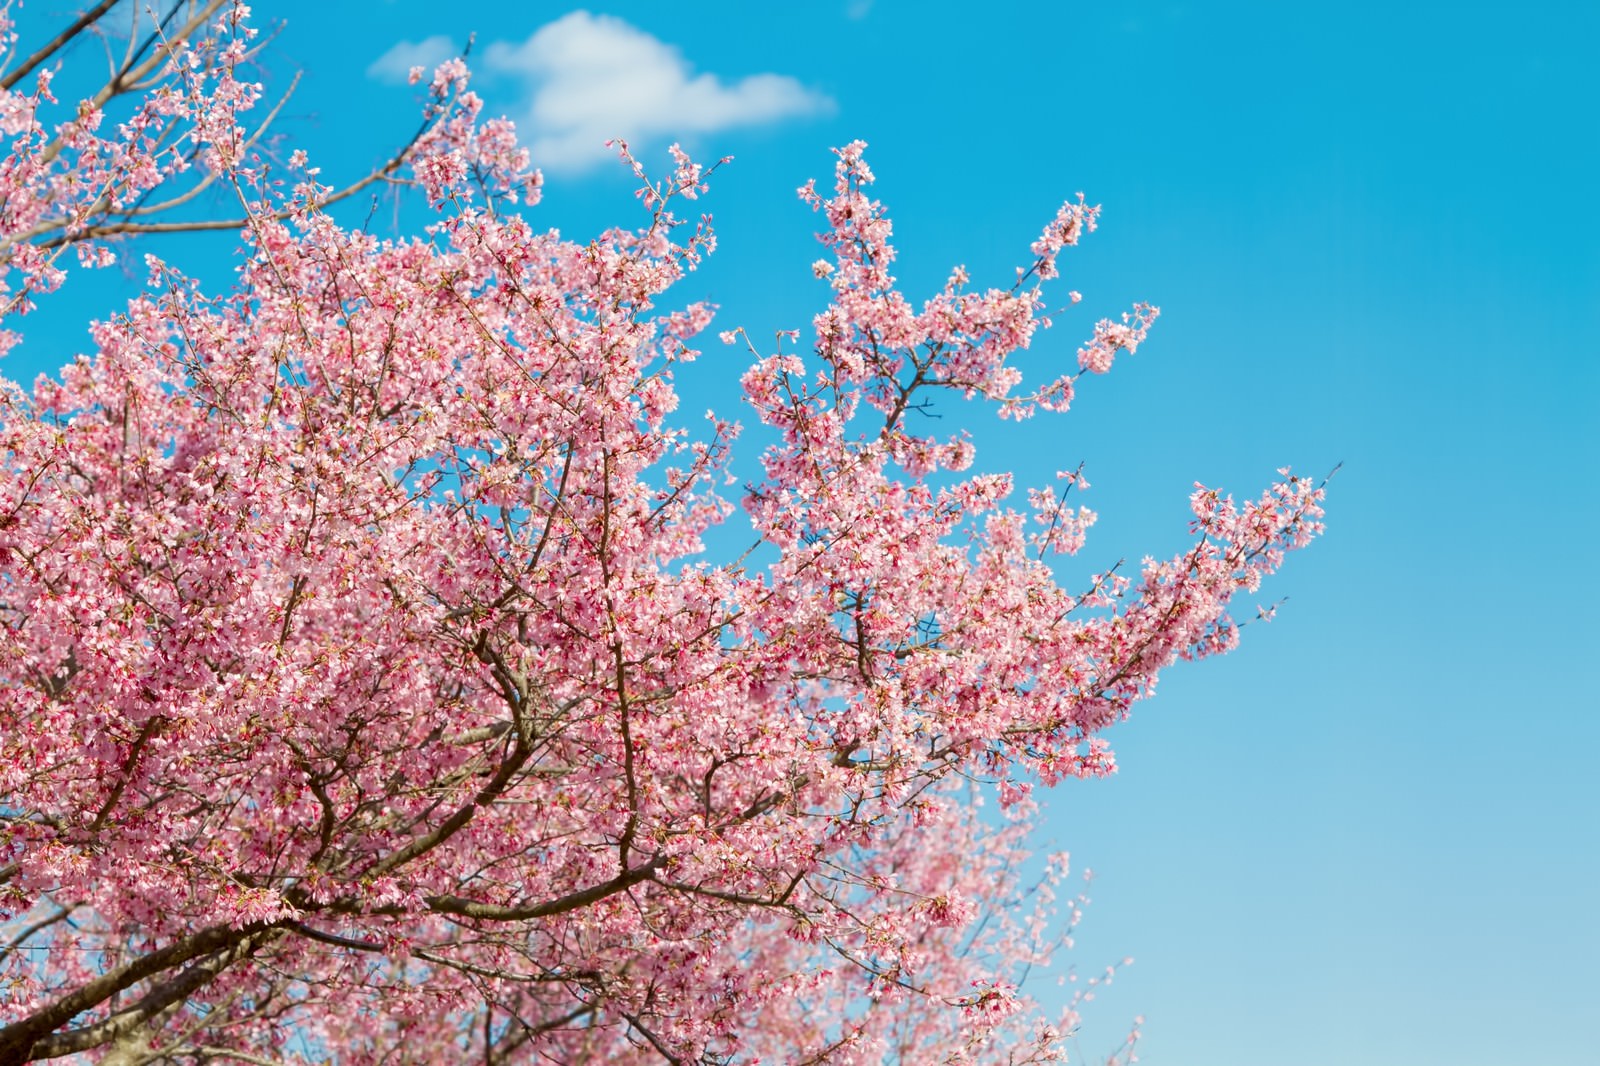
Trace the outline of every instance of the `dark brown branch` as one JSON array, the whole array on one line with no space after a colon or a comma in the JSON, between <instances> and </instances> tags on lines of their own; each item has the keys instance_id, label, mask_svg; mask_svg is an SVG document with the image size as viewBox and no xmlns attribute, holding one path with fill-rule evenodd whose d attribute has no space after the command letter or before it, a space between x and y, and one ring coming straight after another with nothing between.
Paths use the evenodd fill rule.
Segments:
<instances>
[{"instance_id":1,"label":"dark brown branch","mask_svg":"<svg viewBox=\"0 0 1600 1066\"><path fill-rule=\"evenodd\" d=\"M493 921L521 921L569 912L592 904L647 880L653 880L656 873L665 863L665 858L657 857L645 864L632 869L606 882L573 892L546 902L522 907L511 907L489 904L459 896L441 895L428 897L426 903L435 912L468 918Z\"/></svg>"},{"instance_id":2,"label":"dark brown branch","mask_svg":"<svg viewBox=\"0 0 1600 1066\"><path fill-rule=\"evenodd\" d=\"M672 1066L686 1066L686 1060L670 1051L654 1033L648 1028L635 1016L626 1012L621 1012L624 1019L647 1040L650 1045Z\"/></svg>"},{"instance_id":3,"label":"dark brown branch","mask_svg":"<svg viewBox=\"0 0 1600 1066\"><path fill-rule=\"evenodd\" d=\"M148 720L134 742L121 770L120 777L88 829L91 834L99 832L103 827L132 780L139 760L148 742L159 730L165 719L159 713Z\"/></svg>"},{"instance_id":4,"label":"dark brown branch","mask_svg":"<svg viewBox=\"0 0 1600 1066\"><path fill-rule=\"evenodd\" d=\"M533 752L519 745L502 765L496 775L470 802L457 810L433 831L412 841L379 861L367 872L368 876L381 876L431 851L455 834L470 821L480 807L488 806L508 785L511 778Z\"/></svg>"},{"instance_id":5,"label":"dark brown branch","mask_svg":"<svg viewBox=\"0 0 1600 1066\"><path fill-rule=\"evenodd\" d=\"M63 47L110 10L118 0L102 0L96 5L87 11L49 43L31 55L19 68L0 80L0 89L9 90Z\"/></svg>"},{"instance_id":6,"label":"dark brown branch","mask_svg":"<svg viewBox=\"0 0 1600 1066\"><path fill-rule=\"evenodd\" d=\"M32 1049L43 1038L81 1013L93 1009L116 994L142 981L197 958L228 949L275 926L270 923L253 923L241 928L214 926L115 968L23 1018L0 1029L0 1066L10 1066L28 1061L33 1057Z\"/></svg>"},{"instance_id":7,"label":"dark brown branch","mask_svg":"<svg viewBox=\"0 0 1600 1066\"><path fill-rule=\"evenodd\" d=\"M232 963L254 951L259 946L256 937L275 935L270 933L254 934L199 963L156 988L133 1007L116 1013L100 1022L41 1039L32 1046L30 1057L34 1060L56 1058L99 1047L116 1040L174 1007L212 981Z\"/></svg>"},{"instance_id":8,"label":"dark brown branch","mask_svg":"<svg viewBox=\"0 0 1600 1066\"><path fill-rule=\"evenodd\" d=\"M355 939L321 931L309 926L302 922L295 921L288 924L288 929L308 939L333 946L367 952L379 952L384 950L384 945L380 943Z\"/></svg>"}]
</instances>

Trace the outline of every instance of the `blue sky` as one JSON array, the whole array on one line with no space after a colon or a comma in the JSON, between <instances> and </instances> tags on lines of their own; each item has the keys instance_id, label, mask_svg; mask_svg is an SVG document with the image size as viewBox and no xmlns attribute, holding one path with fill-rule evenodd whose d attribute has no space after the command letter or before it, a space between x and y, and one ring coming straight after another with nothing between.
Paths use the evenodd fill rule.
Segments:
<instances>
[{"instance_id":1,"label":"blue sky","mask_svg":"<svg viewBox=\"0 0 1600 1066\"><path fill-rule=\"evenodd\" d=\"M1164 311L1146 347L1081 388L1072 413L1007 428L974 411L980 464L1040 485L1083 460L1099 520L1081 557L1090 567L1179 547L1193 480L1253 494L1285 463L1307 474L1346 464L1331 488L1327 537L1290 561L1267 592L1290 601L1230 657L1172 671L1157 697L1111 734L1122 768L1117 778L1051 792L1042 833L1098 872L1075 960L1086 973L1128 954L1139 960L1092 1006L1082 1051L1110 1050L1134 1013L1146 1015L1144 1063L1197 1065L1578 1062L1591 1055L1600 940L1600 701L1593 684L1600 584L1593 561L1600 377L1600 150L1596 146L1600 9L1588 4L957 3L825 0L802 5L609 3L578 16L562 4L264 2L257 16L283 20L277 76L305 71L286 126L333 178L374 164L415 126L414 91L388 77L396 67L477 35L473 50L491 110L519 119L549 172L540 222L579 236L634 217L630 181L596 146L624 132L653 163L674 138L707 159L734 154L703 206L716 215L722 248L691 288L723 305L717 328L803 328L826 295L810 274L815 220L792 193L807 177L828 177L831 146L862 138L896 224L903 285L917 299L963 262L977 283L1005 283L1056 205L1079 189L1104 207L1101 230L1063 261L1062 284L1085 295L1023 362L1036 376L1067 361L1094 321L1145 298ZM683 382L688 404L734 411L739 363L716 344ZM82 333L48 334L5 367L23 379L71 354ZM182 249L225 263L222 243Z\"/></svg>"}]
</instances>

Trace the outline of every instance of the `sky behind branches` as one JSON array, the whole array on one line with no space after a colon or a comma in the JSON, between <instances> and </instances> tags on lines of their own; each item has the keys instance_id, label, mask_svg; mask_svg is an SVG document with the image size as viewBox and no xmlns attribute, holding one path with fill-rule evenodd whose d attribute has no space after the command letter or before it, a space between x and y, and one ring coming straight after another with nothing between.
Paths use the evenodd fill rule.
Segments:
<instances>
[{"instance_id":1,"label":"sky behind branches","mask_svg":"<svg viewBox=\"0 0 1600 1066\"><path fill-rule=\"evenodd\" d=\"M1163 308L1147 346L1080 388L1072 413L1012 426L968 410L982 468L1017 470L1019 486L1042 485L1083 461L1098 522L1079 560L1087 571L1181 548L1194 480L1253 496L1281 465L1316 474L1345 463L1330 491L1327 537L1291 560L1266 591L1290 600L1225 660L1173 668L1157 696L1111 733L1119 776L1047 793L1041 838L1098 871L1073 962L1087 975L1128 954L1139 961L1090 1007L1083 1052L1109 1050L1135 1013L1146 1016L1144 1063L1192 1065L1579 1062L1592 1055L1600 883L1600 702L1593 684L1600 580L1593 562L1600 341L1600 150L1595 147L1600 9L1584 3L1058 3L979 5L907 0L824 0L806 5L613 3L579 12L556 4L262 1L257 21L283 20L268 92L304 72L281 128L337 185L379 162L415 129L417 96L404 71L470 49L490 111L516 118L548 181L533 222L579 237L640 219L629 176L600 143L620 133L661 173L673 139L704 161L734 155L701 206L716 216L721 250L683 289L723 305L714 331L744 325L765 347L776 329L805 329L828 292L810 273L818 224L792 190L831 171L830 147L862 138L896 228L903 288L917 302L962 263L978 285L1006 285L1058 203L1080 190L1105 207L1100 230L1064 259L1052 305L1084 293L1020 363L1035 382L1059 374L1094 323L1145 299ZM83 283L66 319L45 316L4 372L25 380L83 349L82 323L126 298L113 277ZM736 412L743 356L707 337L707 355L680 377L685 411ZM161 254L195 273L227 266L228 238L171 243ZM38 0L29 15L40 23L65 1Z\"/></svg>"}]
</instances>

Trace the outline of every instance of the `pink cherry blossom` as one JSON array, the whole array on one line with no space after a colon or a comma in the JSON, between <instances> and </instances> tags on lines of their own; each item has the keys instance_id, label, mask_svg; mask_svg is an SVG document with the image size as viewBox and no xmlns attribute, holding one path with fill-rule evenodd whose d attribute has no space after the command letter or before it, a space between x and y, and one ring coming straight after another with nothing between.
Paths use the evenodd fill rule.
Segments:
<instances>
[{"instance_id":1,"label":"pink cherry blossom","mask_svg":"<svg viewBox=\"0 0 1600 1066\"><path fill-rule=\"evenodd\" d=\"M49 93L54 51L0 92L0 317L13 342L33 305L153 226L198 182L228 189L242 213L202 224L245 235L235 285L216 293L151 255L145 291L92 323L89 352L31 387L0 381L0 1003L0 1064L36 1061L810 1063L1061 1061L1088 990L1050 1019L1018 984L1064 946L1087 898L1066 889L1065 855L1024 876L1040 785L1115 771L1105 731L1153 691L1164 667L1236 645L1232 606L1321 530L1323 484L1288 473L1252 501L1200 486L1190 500L1194 544L1176 556L1070 583L1057 572L1095 525L1081 469L1032 490L978 467L969 435L932 435L920 409L1019 417L1071 403L1074 381L1145 341L1155 307L1097 324L1074 373L1030 393L1011 358L1049 326L1041 287L1098 218L1080 195L1051 220L1010 288L973 290L964 268L920 302L896 287L891 225L858 141L838 150L831 194L801 189L824 225L812 332L779 334L768 352L738 326L720 334L753 357L741 381L758 457L741 489L731 462L744 427L725 412L685 418L677 385L714 313L670 293L716 246L710 218L675 215L714 175L676 147L664 180L617 145L640 185L637 223L573 242L522 217L542 186L510 123L485 116L460 59L431 75L423 132L374 176L335 189L296 151L287 192L258 146L260 87L240 78L251 35L242 6L208 0L110 95L62 107ZM434 214L423 233L384 239L337 224L326 208L380 178L416 185ZM705 535L724 522L751 531L749 552L715 558Z\"/></svg>"}]
</instances>

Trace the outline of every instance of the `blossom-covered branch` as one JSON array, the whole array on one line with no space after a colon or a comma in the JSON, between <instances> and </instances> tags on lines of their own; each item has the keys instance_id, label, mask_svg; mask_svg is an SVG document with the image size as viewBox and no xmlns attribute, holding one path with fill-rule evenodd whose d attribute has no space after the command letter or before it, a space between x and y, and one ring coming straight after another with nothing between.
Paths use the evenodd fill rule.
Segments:
<instances>
[{"instance_id":1,"label":"blossom-covered branch","mask_svg":"<svg viewBox=\"0 0 1600 1066\"><path fill-rule=\"evenodd\" d=\"M539 180L506 121L486 118L459 60L433 74L422 131L381 175L407 170L435 212L426 234L385 239L338 224L306 158L265 159L246 119L260 92L236 76L252 40L239 5L209 3L130 61L114 84L143 95L115 139L99 139L93 101L51 135L41 125L51 51L0 98L9 156L0 178L9 321L63 278L52 240L128 236L192 162L236 203L247 246L233 289L217 295L152 255L145 290L92 327L92 352L32 387L0 390L0 929L0 1064L86 1053L125 1062L416 1062L819 1063L1059 1061L1076 1015L1043 1019L1017 986L1066 935L1055 907L1066 861L1026 874L1033 784L1112 771L1103 731L1153 690L1163 667L1232 647L1231 605L1320 530L1322 486L1289 474L1251 504L1197 491L1193 547L1130 578L1108 571L1076 594L1058 580L1059 563L1083 547L1094 513L1065 503L1082 469L1013 507L1010 476L976 472L969 438L928 436L917 414L934 406L1014 417L1067 406L1071 380L1143 341L1155 309L1095 327L1069 380L1026 393L1010 358L1048 325L1040 292L1097 215L1080 197L1051 220L1011 288L970 292L964 270L918 309L895 285L890 227L859 143L839 150L832 193L802 190L824 221L826 303L802 352L757 352L742 387L767 447L737 500L725 498L739 422L681 419L677 387L713 309L667 297L716 245L709 220L677 217L712 176L680 151L661 180L616 146L641 179L642 222L579 242L533 226L513 209L538 197ZM758 545L736 560L714 559L706 535L740 506ZM279 192L274 165L298 178Z\"/></svg>"}]
</instances>

